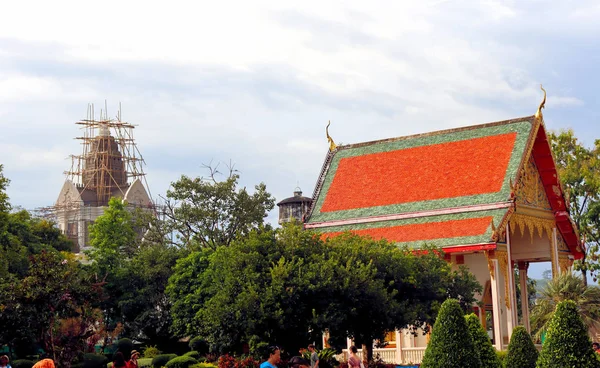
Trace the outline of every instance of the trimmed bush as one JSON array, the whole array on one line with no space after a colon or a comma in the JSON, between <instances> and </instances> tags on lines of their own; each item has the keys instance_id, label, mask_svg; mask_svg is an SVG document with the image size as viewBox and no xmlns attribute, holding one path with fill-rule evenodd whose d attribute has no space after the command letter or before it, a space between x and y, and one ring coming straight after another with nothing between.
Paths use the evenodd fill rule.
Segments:
<instances>
[{"instance_id":1,"label":"trimmed bush","mask_svg":"<svg viewBox=\"0 0 600 368\"><path fill-rule=\"evenodd\" d=\"M538 356L538 352L532 340L530 335L523 326L519 326L514 329L511 337L505 362L505 368L535 368Z\"/></svg>"},{"instance_id":2,"label":"trimmed bush","mask_svg":"<svg viewBox=\"0 0 600 368\"><path fill-rule=\"evenodd\" d=\"M127 338L123 338L118 340L117 345L117 351L120 351L124 356L126 360L128 360L131 354L131 352L134 348L134 344L133 344L132 340L131 340Z\"/></svg>"},{"instance_id":3,"label":"trimmed bush","mask_svg":"<svg viewBox=\"0 0 600 368\"><path fill-rule=\"evenodd\" d=\"M210 363L199 363L189 367L192 368L217 368L217 365Z\"/></svg>"},{"instance_id":4,"label":"trimmed bush","mask_svg":"<svg viewBox=\"0 0 600 368\"><path fill-rule=\"evenodd\" d=\"M152 358L140 358L142 359L138 359L138 366L139 368L146 367L152 367Z\"/></svg>"},{"instance_id":5,"label":"trimmed bush","mask_svg":"<svg viewBox=\"0 0 600 368\"><path fill-rule=\"evenodd\" d=\"M161 353L156 346L149 346L143 349L143 357L146 358L153 358L161 354Z\"/></svg>"},{"instance_id":6,"label":"trimmed bush","mask_svg":"<svg viewBox=\"0 0 600 368\"><path fill-rule=\"evenodd\" d=\"M177 355L175 354L162 354L153 358L152 363L152 367L155 368L161 368L167 364L172 359L177 357Z\"/></svg>"},{"instance_id":7,"label":"trimmed bush","mask_svg":"<svg viewBox=\"0 0 600 368\"><path fill-rule=\"evenodd\" d=\"M200 358L200 353L197 351L192 350L184 354L184 356L189 356L197 360Z\"/></svg>"},{"instance_id":8,"label":"trimmed bush","mask_svg":"<svg viewBox=\"0 0 600 368\"><path fill-rule=\"evenodd\" d=\"M109 359L105 357L106 356L100 354L86 353L84 356L83 360L80 365L84 368L104 368L109 361Z\"/></svg>"},{"instance_id":9,"label":"trimmed bush","mask_svg":"<svg viewBox=\"0 0 600 368\"><path fill-rule=\"evenodd\" d=\"M181 356L174 358L168 362L165 366L167 368L187 368L191 366L191 365L198 364L197 360L191 357L192 356L187 356L183 355L185 356Z\"/></svg>"},{"instance_id":10,"label":"trimmed bush","mask_svg":"<svg viewBox=\"0 0 600 368\"><path fill-rule=\"evenodd\" d=\"M462 310L459 303L456 299L448 299L442 305L433 328L430 341L425 351L424 357L420 367L423 368L478 368L482 366L476 351Z\"/></svg>"},{"instance_id":11,"label":"trimmed bush","mask_svg":"<svg viewBox=\"0 0 600 368\"><path fill-rule=\"evenodd\" d=\"M501 363L496 354L496 350L493 346L478 317L473 313L466 316L466 322L475 348L480 358L482 368L501 368Z\"/></svg>"},{"instance_id":12,"label":"trimmed bush","mask_svg":"<svg viewBox=\"0 0 600 368\"><path fill-rule=\"evenodd\" d=\"M496 354L500 362L501 367L505 367L505 362L507 354L507 352L505 351L497 351L496 349Z\"/></svg>"},{"instance_id":13,"label":"trimmed bush","mask_svg":"<svg viewBox=\"0 0 600 368\"><path fill-rule=\"evenodd\" d=\"M208 353L209 347L206 341L200 337L193 337L189 342L189 347L191 351L197 351L201 354L199 355L204 355Z\"/></svg>"},{"instance_id":14,"label":"trimmed bush","mask_svg":"<svg viewBox=\"0 0 600 368\"><path fill-rule=\"evenodd\" d=\"M10 362L10 365L14 368L32 368L35 363L34 361L23 359L19 359L21 360L16 360L12 362Z\"/></svg>"},{"instance_id":15,"label":"trimmed bush","mask_svg":"<svg viewBox=\"0 0 600 368\"><path fill-rule=\"evenodd\" d=\"M594 351L584 323L579 314L575 302L568 300L559 303L549 324L545 342L537 362L537 368L571 367L586 368L596 368L600 367L600 363L597 359Z\"/></svg>"}]
</instances>

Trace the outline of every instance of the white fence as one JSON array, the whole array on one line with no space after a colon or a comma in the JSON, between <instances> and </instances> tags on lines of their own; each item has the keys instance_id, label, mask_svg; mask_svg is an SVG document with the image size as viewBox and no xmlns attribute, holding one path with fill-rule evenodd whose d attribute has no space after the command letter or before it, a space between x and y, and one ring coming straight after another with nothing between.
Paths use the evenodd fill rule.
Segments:
<instances>
[{"instance_id":1,"label":"white fence","mask_svg":"<svg viewBox=\"0 0 600 368\"><path fill-rule=\"evenodd\" d=\"M383 362L390 364L420 364L423 358L425 347L419 347L415 348L403 348L399 349L391 348L373 348L373 357L375 358L379 357ZM363 360L362 349L358 349L357 356ZM343 349L343 358L347 360L348 356L347 350Z\"/></svg>"}]
</instances>

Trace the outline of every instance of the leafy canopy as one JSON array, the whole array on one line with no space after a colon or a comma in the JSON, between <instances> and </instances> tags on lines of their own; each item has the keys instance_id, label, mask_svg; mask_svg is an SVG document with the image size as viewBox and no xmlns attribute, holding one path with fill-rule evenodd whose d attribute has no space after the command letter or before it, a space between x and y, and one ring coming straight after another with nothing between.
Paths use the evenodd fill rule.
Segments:
<instances>
[{"instance_id":1,"label":"leafy canopy","mask_svg":"<svg viewBox=\"0 0 600 368\"><path fill-rule=\"evenodd\" d=\"M193 252L185 259L178 261L175 272L169 281L167 292L173 303L172 311L174 331L181 336L201 336L210 344L212 349L221 352L240 352L243 342L249 342L251 349L257 349L265 343L275 344L294 349L318 338L322 331L329 330L331 336L329 342L334 346L343 347L348 336L364 342L383 338L386 332L412 324L419 326L434 320L441 303L449 295L460 295L465 302L474 300L473 275L451 271L448 264L434 253L418 255L382 241L375 241L348 234L325 242L315 233L304 231L296 224L289 224L278 230L264 228L251 232L248 237L235 241L228 247L219 247L214 251L206 249ZM470 290L464 285L473 285Z\"/></svg>"},{"instance_id":2,"label":"leafy canopy","mask_svg":"<svg viewBox=\"0 0 600 368\"><path fill-rule=\"evenodd\" d=\"M214 250L219 246L231 244L234 239L246 236L254 229L262 225L267 214L274 206L274 198L267 192L265 183L261 183L255 186L253 195L247 192L246 188L237 189L239 176L232 167L227 178L221 181L217 179L218 172L216 168L207 167L210 171L210 178L201 177L191 178L184 175L177 181L172 183L170 189L167 193L166 214L169 220L171 230L175 231L183 244L189 246L197 246Z\"/></svg>"},{"instance_id":3,"label":"leafy canopy","mask_svg":"<svg viewBox=\"0 0 600 368\"><path fill-rule=\"evenodd\" d=\"M570 207L570 213L582 238L586 245L584 258L575 262L575 268L584 274L583 282L587 283L587 273L596 281L597 273L600 269L599 257L598 253L600 249L600 140L595 140L593 147L589 148L584 146L575 136L573 130L562 130L558 133L551 132L549 136L554 157L561 182L569 201Z\"/></svg>"}]
</instances>

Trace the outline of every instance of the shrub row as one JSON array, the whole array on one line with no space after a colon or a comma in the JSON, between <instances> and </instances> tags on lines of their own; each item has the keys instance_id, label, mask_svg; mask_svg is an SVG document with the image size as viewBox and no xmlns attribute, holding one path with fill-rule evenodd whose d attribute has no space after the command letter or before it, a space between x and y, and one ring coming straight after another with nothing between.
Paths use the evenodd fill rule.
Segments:
<instances>
[{"instance_id":1,"label":"shrub row","mask_svg":"<svg viewBox=\"0 0 600 368\"><path fill-rule=\"evenodd\" d=\"M548 328L546 341L539 355L528 332L521 326L515 328L506 354L495 351L477 316L471 314L465 318L457 300L448 299L442 305L434 325L430 341L426 349L421 368L467 368L472 367L495 368L550 368L561 367L600 368L600 361L593 349L585 326L574 301L565 301L558 304Z\"/></svg>"}]
</instances>

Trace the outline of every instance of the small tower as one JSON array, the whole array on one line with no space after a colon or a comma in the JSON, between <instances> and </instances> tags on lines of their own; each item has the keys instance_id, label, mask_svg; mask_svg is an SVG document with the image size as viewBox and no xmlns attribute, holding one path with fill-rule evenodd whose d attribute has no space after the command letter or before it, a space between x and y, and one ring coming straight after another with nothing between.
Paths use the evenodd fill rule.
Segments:
<instances>
[{"instance_id":1,"label":"small tower","mask_svg":"<svg viewBox=\"0 0 600 368\"><path fill-rule=\"evenodd\" d=\"M294 191L294 196L285 199L276 204L279 208L279 220L278 222L280 225L284 223L291 222L294 218L299 222L303 222L305 214L308 212L312 203L312 199L307 197L302 196L302 192L300 188L296 187Z\"/></svg>"}]
</instances>

